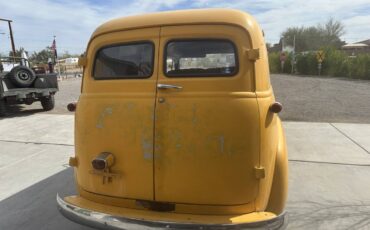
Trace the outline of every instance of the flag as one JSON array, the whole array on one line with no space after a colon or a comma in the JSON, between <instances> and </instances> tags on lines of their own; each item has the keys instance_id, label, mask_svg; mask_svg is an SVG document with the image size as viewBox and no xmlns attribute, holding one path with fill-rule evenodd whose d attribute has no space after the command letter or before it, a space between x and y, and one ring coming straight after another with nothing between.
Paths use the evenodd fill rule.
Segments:
<instances>
[{"instance_id":1,"label":"flag","mask_svg":"<svg viewBox=\"0 0 370 230\"><path fill-rule=\"evenodd\" d=\"M51 48L51 49L53 53L54 57L54 62L55 64L55 60L57 59L57 51L55 37L52 43Z\"/></svg>"}]
</instances>

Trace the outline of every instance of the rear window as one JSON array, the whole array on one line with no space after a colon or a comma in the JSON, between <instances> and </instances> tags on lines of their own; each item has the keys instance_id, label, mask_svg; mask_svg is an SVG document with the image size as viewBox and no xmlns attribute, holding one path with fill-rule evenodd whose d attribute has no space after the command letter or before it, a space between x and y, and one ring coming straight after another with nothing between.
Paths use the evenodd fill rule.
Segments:
<instances>
[{"instance_id":1,"label":"rear window","mask_svg":"<svg viewBox=\"0 0 370 230\"><path fill-rule=\"evenodd\" d=\"M143 43L127 44L123 44L106 47L103 48L98 51L95 58L94 70L93 75L95 79L119 79L142 78L147 78L151 76L153 71L154 49L154 45L148 41Z\"/></svg>"},{"instance_id":2,"label":"rear window","mask_svg":"<svg viewBox=\"0 0 370 230\"><path fill-rule=\"evenodd\" d=\"M186 41L171 41L167 44L165 54L165 74L170 77L203 76L231 76L236 74L238 69L237 62L237 56L235 47L232 42L225 40L192 40Z\"/></svg>"}]
</instances>

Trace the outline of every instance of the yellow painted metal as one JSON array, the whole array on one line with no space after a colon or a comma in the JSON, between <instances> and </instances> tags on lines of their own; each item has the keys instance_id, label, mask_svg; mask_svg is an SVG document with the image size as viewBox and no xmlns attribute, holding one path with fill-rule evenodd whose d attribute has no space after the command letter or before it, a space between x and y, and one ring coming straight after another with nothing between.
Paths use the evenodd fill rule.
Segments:
<instances>
[{"instance_id":1,"label":"yellow painted metal","mask_svg":"<svg viewBox=\"0 0 370 230\"><path fill-rule=\"evenodd\" d=\"M255 221L271 218L283 211L287 192L287 168L286 145L278 115L269 112L268 108L275 100L269 78L267 53L261 29L251 16L243 12L232 10L210 9L158 13L113 20L102 25L94 32L88 46L84 71L82 91L77 107L75 129L76 166L75 173L80 197L68 197L67 201L79 206L122 216L146 218L153 220L194 221L198 223L233 223ZM239 71L235 77L169 78L164 75L164 47L170 39L197 39L201 38L228 39L235 44L238 53ZM139 41L151 41L155 47L154 73L149 79L93 80L92 75L95 55L98 49L104 46ZM111 152L116 160L107 175L113 175L110 183L104 183L104 174L92 173L91 161L102 152ZM136 199L176 203L176 210L172 213L160 213L141 210L136 204ZM162 90L156 88L157 83L182 86L182 90L170 89ZM275 213L265 212L267 208Z\"/></svg>"},{"instance_id":2,"label":"yellow painted metal","mask_svg":"<svg viewBox=\"0 0 370 230\"><path fill-rule=\"evenodd\" d=\"M118 207L101 204L90 201L79 196L70 196L65 198L65 201L76 206L95 211L117 216L125 216L126 218L139 219L149 221L165 221L177 223L186 223L209 224L231 224L248 223L272 219L277 216L275 214L268 212L252 212L247 214L235 215L203 215L189 214L187 213L183 214L171 212L157 212L145 210Z\"/></svg>"},{"instance_id":3,"label":"yellow painted metal","mask_svg":"<svg viewBox=\"0 0 370 230\"><path fill-rule=\"evenodd\" d=\"M159 72L158 83L176 85L184 88L180 90L158 90L158 98L164 98L166 103L158 103L156 107L155 142L155 198L159 201L166 201L178 203L228 205L238 205L253 202L258 192L258 182L254 174L254 167L259 161L259 122L257 101L253 89L252 73L253 65L242 50L250 47L250 41L247 33L238 27L221 25L194 25L190 26L169 26L161 28L161 32L159 66L163 66L164 47L167 42L174 39L211 38L229 39L237 46L240 72L234 77L170 78L164 76L163 71ZM245 94L233 95L232 92L241 92Z\"/></svg>"},{"instance_id":4,"label":"yellow painted metal","mask_svg":"<svg viewBox=\"0 0 370 230\"><path fill-rule=\"evenodd\" d=\"M77 169L77 183L84 189L91 192L113 196L138 199L153 200L153 142L154 108L157 77L157 65L155 65L153 74L149 79L131 80L95 80L92 76L93 62L89 62L85 71L82 94L79 99L76 113L75 138L76 154L80 164ZM87 56L94 57L97 50L104 46L144 40L152 42L156 46L155 56L158 56L159 36L159 27L137 30L116 32L97 37L91 44ZM122 175L119 177L114 177L110 183L103 183L104 177L92 172L91 161L102 152L111 152L115 157L115 163L111 168L110 173Z\"/></svg>"},{"instance_id":5,"label":"yellow painted metal","mask_svg":"<svg viewBox=\"0 0 370 230\"><path fill-rule=\"evenodd\" d=\"M254 203L250 203L241 205L215 205L193 204L187 204L177 203L175 208L175 212L178 213L204 214L215 215L239 215L252 212L256 209L255 208ZM135 199L130 199L124 198L114 197L103 195L98 194L86 191L80 188L77 190L81 197L82 197L95 202L114 206L121 207L139 209L144 209L142 206L138 206Z\"/></svg>"},{"instance_id":6,"label":"yellow painted metal","mask_svg":"<svg viewBox=\"0 0 370 230\"><path fill-rule=\"evenodd\" d=\"M261 179L265 178L265 171L264 167L260 166L256 166L254 172L255 170L255 175L257 179Z\"/></svg>"},{"instance_id":7,"label":"yellow painted metal","mask_svg":"<svg viewBox=\"0 0 370 230\"><path fill-rule=\"evenodd\" d=\"M254 49L246 50L249 61L250 60L254 61L260 58L260 49L258 48L256 49Z\"/></svg>"},{"instance_id":8,"label":"yellow painted metal","mask_svg":"<svg viewBox=\"0 0 370 230\"><path fill-rule=\"evenodd\" d=\"M277 150L278 136L277 115L269 111L269 106L275 101L271 87L268 93L263 93L263 98L257 91L257 97L259 109L260 119L260 160L259 164L264 167L265 171L265 177L262 181L260 179L259 192L258 196L256 200L256 208L258 211L265 210L268 200L271 188L272 180L273 176L274 164Z\"/></svg>"},{"instance_id":9,"label":"yellow painted metal","mask_svg":"<svg viewBox=\"0 0 370 230\"><path fill-rule=\"evenodd\" d=\"M87 64L87 58L84 56L80 56L78 59L78 65L81 67L85 67Z\"/></svg>"},{"instance_id":10,"label":"yellow painted metal","mask_svg":"<svg viewBox=\"0 0 370 230\"><path fill-rule=\"evenodd\" d=\"M69 160L69 166L73 167L77 167L78 165L78 163L77 158L73 157L70 157Z\"/></svg>"},{"instance_id":11,"label":"yellow painted metal","mask_svg":"<svg viewBox=\"0 0 370 230\"><path fill-rule=\"evenodd\" d=\"M268 95L268 96L272 94L269 69L268 58L267 50L263 39L259 40L257 45L259 48L259 59L257 59L254 63L254 67L256 86L256 91L259 93L258 96ZM259 30L252 31L257 34L261 33L261 31ZM266 119L262 117L261 119Z\"/></svg>"},{"instance_id":12,"label":"yellow painted metal","mask_svg":"<svg viewBox=\"0 0 370 230\"><path fill-rule=\"evenodd\" d=\"M288 190L288 162L287 149L284 131L281 123L279 119L278 124L278 129L279 137L278 148L276 157L273 177L273 181L268 204L265 210L278 214L283 212L287 198Z\"/></svg>"},{"instance_id":13,"label":"yellow painted metal","mask_svg":"<svg viewBox=\"0 0 370 230\"><path fill-rule=\"evenodd\" d=\"M180 10L133 16L119 18L111 20L99 26L94 32L91 37L90 42L97 36L117 31L142 28L147 28L161 26L188 25L192 25L203 24L207 25L218 24L224 24L237 26L247 33L252 44L252 48L257 48L264 44L263 33L255 19L249 14L242 11L230 9L200 9L198 10ZM222 30L218 32L222 34Z\"/></svg>"}]
</instances>

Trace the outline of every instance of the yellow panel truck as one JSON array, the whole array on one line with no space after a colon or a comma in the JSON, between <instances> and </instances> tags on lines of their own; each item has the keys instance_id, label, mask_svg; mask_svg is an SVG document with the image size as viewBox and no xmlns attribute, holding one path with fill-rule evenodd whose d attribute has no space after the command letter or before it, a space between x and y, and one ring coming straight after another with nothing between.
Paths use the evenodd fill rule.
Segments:
<instances>
[{"instance_id":1,"label":"yellow panel truck","mask_svg":"<svg viewBox=\"0 0 370 230\"><path fill-rule=\"evenodd\" d=\"M59 209L64 216L79 223L102 229L280 229L286 226L284 207L287 195L287 178L288 168L286 144L281 122L277 114L283 108L275 99L270 82L267 53L262 31L253 17L241 11L225 9L192 10L165 12L116 19L99 26L92 35L85 54L78 62L84 69L81 95L77 103L69 105L70 110L75 110L75 156L71 158L69 163L74 169L78 195L57 198Z\"/></svg>"}]
</instances>

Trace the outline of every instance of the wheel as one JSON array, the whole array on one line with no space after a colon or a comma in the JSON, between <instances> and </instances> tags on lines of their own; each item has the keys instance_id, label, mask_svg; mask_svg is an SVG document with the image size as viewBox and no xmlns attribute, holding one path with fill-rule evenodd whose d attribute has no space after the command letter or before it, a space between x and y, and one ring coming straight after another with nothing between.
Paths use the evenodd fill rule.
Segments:
<instances>
[{"instance_id":1,"label":"wheel","mask_svg":"<svg viewBox=\"0 0 370 230\"><path fill-rule=\"evenodd\" d=\"M6 104L4 100L2 99L0 99L0 117L2 117L6 115Z\"/></svg>"},{"instance_id":2,"label":"wheel","mask_svg":"<svg viewBox=\"0 0 370 230\"><path fill-rule=\"evenodd\" d=\"M10 72L8 76L9 76L9 78L16 86L21 87L23 88L28 87L33 83L36 77L35 73L29 68L25 66L15 66Z\"/></svg>"},{"instance_id":3,"label":"wheel","mask_svg":"<svg viewBox=\"0 0 370 230\"><path fill-rule=\"evenodd\" d=\"M41 98L41 104L43 108L45 111L49 111L53 109L55 105L55 102L54 95L49 95L51 96Z\"/></svg>"}]
</instances>

